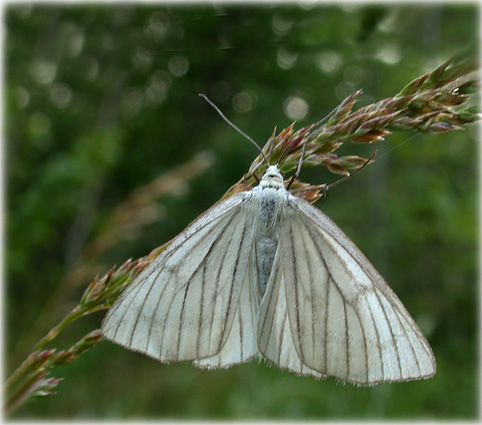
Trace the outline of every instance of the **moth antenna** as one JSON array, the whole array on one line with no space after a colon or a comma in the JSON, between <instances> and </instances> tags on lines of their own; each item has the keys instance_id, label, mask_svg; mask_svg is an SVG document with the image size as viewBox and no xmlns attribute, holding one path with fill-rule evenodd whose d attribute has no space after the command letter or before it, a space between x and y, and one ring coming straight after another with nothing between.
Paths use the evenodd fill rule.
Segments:
<instances>
[{"instance_id":1,"label":"moth antenna","mask_svg":"<svg viewBox=\"0 0 482 425\"><path fill-rule=\"evenodd\" d=\"M218 113L225 121L240 134L243 136L253 144L259 151L267 165L268 166L270 165L267 159L267 158L263 152L261 147L249 136L246 134L241 130L225 116L221 110L203 93L199 93L199 96L203 97Z\"/></svg>"},{"instance_id":2,"label":"moth antenna","mask_svg":"<svg viewBox=\"0 0 482 425\"><path fill-rule=\"evenodd\" d=\"M307 143L307 141L304 142L300 158L297 169L295 173L291 178L286 188L286 190L289 190L294 181L299 175L301 170L302 164L304 157L305 152Z\"/></svg>"},{"instance_id":3,"label":"moth antenna","mask_svg":"<svg viewBox=\"0 0 482 425\"><path fill-rule=\"evenodd\" d=\"M329 119L336 111L338 107L334 108L329 114L320 120L312 126L311 131L315 130L318 127L323 123ZM278 166L279 167L282 160L290 147L288 144L283 151L277 164ZM307 137L305 144L305 146L308 141L313 137ZM303 158L303 156L299 159ZM301 166L297 167L300 168L300 167ZM299 170L298 173L299 175Z\"/></svg>"},{"instance_id":4,"label":"moth antenna","mask_svg":"<svg viewBox=\"0 0 482 425\"><path fill-rule=\"evenodd\" d=\"M313 125L311 129L312 132L318 127L326 121L333 116L336 111L338 107L335 107L330 113L320 120Z\"/></svg>"},{"instance_id":5,"label":"moth antenna","mask_svg":"<svg viewBox=\"0 0 482 425\"><path fill-rule=\"evenodd\" d=\"M289 145L285 147L285 148L282 152L279 159L277 165L279 169L281 162L284 158L285 154L286 154L290 147Z\"/></svg>"},{"instance_id":6,"label":"moth antenna","mask_svg":"<svg viewBox=\"0 0 482 425\"><path fill-rule=\"evenodd\" d=\"M329 185L326 185L325 192L329 189L341 183L350 179L357 174L369 164L375 156L379 150L375 150L375 151L371 156L362 166L357 169L352 173L345 177L340 179L337 181Z\"/></svg>"},{"instance_id":7,"label":"moth antenna","mask_svg":"<svg viewBox=\"0 0 482 425\"><path fill-rule=\"evenodd\" d=\"M268 153L268 157L271 156L272 152L274 148L274 143L271 143ZM275 136L277 127L276 125L273 133L273 137Z\"/></svg>"},{"instance_id":8,"label":"moth antenna","mask_svg":"<svg viewBox=\"0 0 482 425\"><path fill-rule=\"evenodd\" d=\"M360 167L350 174L329 185L325 184L314 186L310 186L305 188L292 190L292 194L294 192L303 192L317 190L322 190L325 196L328 189L329 189L343 182L348 180L358 173L359 172L366 166L370 163L378 151L376 150L368 160Z\"/></svg>"}]
</instances>

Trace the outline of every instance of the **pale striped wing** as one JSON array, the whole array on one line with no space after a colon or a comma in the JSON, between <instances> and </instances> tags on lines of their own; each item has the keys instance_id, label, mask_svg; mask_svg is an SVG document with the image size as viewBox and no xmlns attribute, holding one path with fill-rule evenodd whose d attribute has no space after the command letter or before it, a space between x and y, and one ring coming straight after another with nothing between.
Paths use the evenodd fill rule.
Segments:
<instances>
[{"instance_id":1,"label":"pale striped wing","mask_svg":"<svg viewBox=\"0 0 482 425\"><path fill-rule=\"evenodd\" d=\"M232 326L229 336L221 351L214 356L194 361L193 365L203 368L223 368L248 361L258 354L258 350L256 338L256 332L259 302L254 297L253 288L253 280L255 271L253 265L254 260L253 255L253 250L251 250L248 264L248 268L242 288Z\"/></svg>"},{"instance_id":2,"label":"pale striped wing","mask_svg":"<svg viewBox=\"0 0 482 425\"><path fill-rule=\"evenodd\" d=\"M400 381L431 377L436 371L435 361L429 345L421 332L400 301L381 276L348 237L327 217L317 209L302 199L290 197L286 210L285 220L289 225L283 225L280 237L280 267L285 286L285 294L293 342L301 362L319 373L355 383L374 383L386 381Z\"/></svg>"},{"instance_id":3,"label":"pale striped wing","mask_svg":"<svg viewBox=\"0 0 482 425\"><path fill-rule=\"evenodd\" d=\"M238 312L239 303L248 304L244 288L253 238L253 215L250 208L245 208L250 201L250 194L242 193L231 197L209 210L179 235L164 252L147 267L121 295L108 312L103 322L102 331L104 337L131 350L141 352L161 361L184 361L210 358L222 352L218 365L226 367L230 361L237 362L240 358L221 351L229 341L232 351L239 351L239 342L230 334L244 332L244 342L249 338L246 334L253 331L248 320ZM251 355L246 352L240 357Z\"/></svg>"},{"instance_id":4,"label":"pale striped wing","mask_svg":"<svg viewBox=\"0 0 482 425\"><path fill-rule=\"evenodd\" d=\"M269 360L280 368L287 369L299 375L310 375L320 379L326 377L321 373L312 369L302 362L293 341L292 333L288 316L288 312L284 278L280 261L281 253L278 248L274 262L271 275L268 283L266 292L261 303L258 327L258 344L259 350L265 358Z\"/></svg>"}]
</instances>

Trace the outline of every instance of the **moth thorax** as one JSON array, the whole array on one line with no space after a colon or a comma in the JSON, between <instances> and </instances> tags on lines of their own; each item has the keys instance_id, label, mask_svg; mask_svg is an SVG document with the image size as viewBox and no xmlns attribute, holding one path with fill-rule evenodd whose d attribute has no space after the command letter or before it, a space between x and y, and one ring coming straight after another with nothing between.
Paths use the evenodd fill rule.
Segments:
<instances>
[{"instance_id":1,"label":"moth thorax","mask_svg":"<svg viewBox=\"0 0 482 425\"><path fill-rule=\"evenodd\" d=\"M257 224L258 234L266 236L273 236L278 226L277 225L281 219L280 215L283 210L282 206L284 202L283 192L279 189L270 187L266 187L262 189L259 201L259 208Z\"/></svg>"}]
</instances>

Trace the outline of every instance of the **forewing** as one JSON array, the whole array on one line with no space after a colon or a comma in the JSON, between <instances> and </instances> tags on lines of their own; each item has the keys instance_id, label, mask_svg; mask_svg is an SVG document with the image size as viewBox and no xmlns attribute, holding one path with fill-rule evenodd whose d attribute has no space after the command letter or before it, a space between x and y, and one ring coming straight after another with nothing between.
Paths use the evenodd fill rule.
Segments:
<instances>
[{"instance_id":1,"label":"forewing","mask_svg":"<svg viewBox=\"0 0 482 425\"><path fill-rule=\"evenodd\" d=\"M209 210L178 236L165 251L144 270L118 299L108 312L102 326L102 333L108 339L127 348L144 353L161 361L175 361L194 360L212 357L221 351L229 337L236 314L246 274L253 235L253 216L250 208L245 208L250 201L249 193L242 193L231 197Z\"/></svg>"},{"instance_id":2,"label":"forewing","mask_svg":"<svg viewBox=\"0 0 482 425\"><path fill-rule=\"evenodd\" d=\"M256 336L257 321L259 306L259 301L255 298L253 280L255 276L253 252L252 249L248 263L248 268L242 288L237 308L229 336L220 352L214 356L194 361L194 365L203 368L223 368L245 362L258 354L258 350Z\"/></svg>"},{"instance_id":3,"label":"forewing","mask_svg":"<svg viewBox=\"0 0 482 425\"><path fill-rule=\"evenodd\" d=\"M302 363L318 372L344 380L359 383L375 383L385 381L400 381L431 377L435 372L435 362L431 349L423 335L400 301L381 276L353 243L329 218L307 202L298 198L291 197L286 212L285 223L280 234L280 268L285 284L289 320L294 345Z\"/></svg>"},{"instance_id":4,"label":"forewing","mask_svg":"<svg viewBox=\"0 0 482 425\"><path fill-rule=\"evenodd\" d=\"M294 344L289 320L284 278L281 265L280 266L281 254L278 248L266 292L261 302L258 326L258 347L263 356L279 367L285 369L289 370L299 375L310 375L320 379L326 377L318 371L312 369L302 362Z\"/></svg>"}]
</instances>

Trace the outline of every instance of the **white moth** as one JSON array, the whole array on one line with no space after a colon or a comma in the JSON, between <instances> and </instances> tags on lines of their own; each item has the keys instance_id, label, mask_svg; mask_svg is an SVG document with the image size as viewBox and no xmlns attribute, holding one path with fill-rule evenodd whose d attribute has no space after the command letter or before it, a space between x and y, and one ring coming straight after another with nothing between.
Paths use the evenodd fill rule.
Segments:
<instances>
[{"instance_id":1,"label":"white moth","mask_svg":"<svg viewBox=\"0 0 482 425\"><path fill-rule=\"evenodd\" d=\"M174 239L167 249L146 268L121 295L107 313L102 325L103 337L132 350L143 353L162 362L193 361L194 365L205 368L224 368L247 361L257 356L267 359L279 367L301 375L309 375L319 378L333 377L340 380L363 384L427 378L435 374L436 367L431 348L414 321L386 282L349 238L325 215L305 200L292 195L284 188L282 176L277 166L269 166L259 185L250 191L234 195L210 209Z\"/></svg>"}]
</instances>

